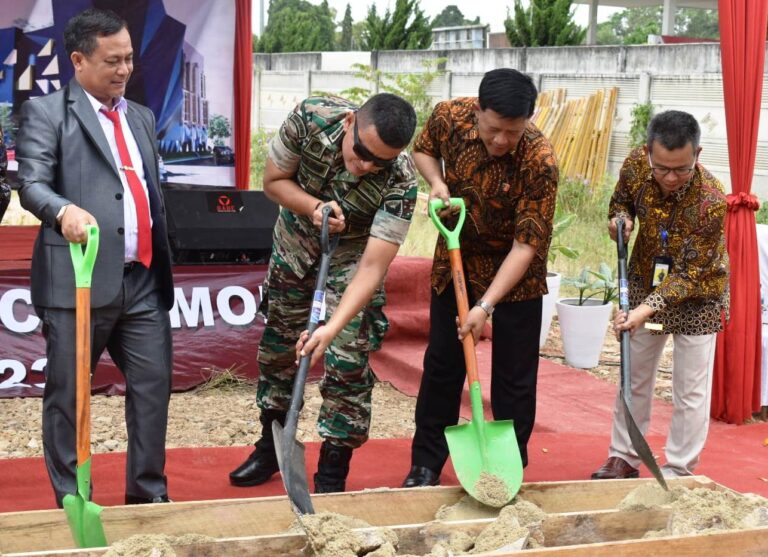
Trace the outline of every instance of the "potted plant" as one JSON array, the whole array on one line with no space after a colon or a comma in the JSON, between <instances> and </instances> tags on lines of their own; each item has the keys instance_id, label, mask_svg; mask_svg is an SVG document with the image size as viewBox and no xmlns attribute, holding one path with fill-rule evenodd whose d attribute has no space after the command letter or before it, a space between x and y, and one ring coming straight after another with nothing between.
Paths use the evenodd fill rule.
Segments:
<instances>
[{"instance_id":1,"label":"potted plant","mask_svg":"<svg viewBox=\"0 0 768 557\"><path fill-rule=\"evenodd\" d=\"M540 348L543 347L547 339L555 309L555 303L559 296L559 292L561 281L561 275L554 271L548 270L546 280L548 292L543 298L542 303L542 316L540 336ZM579 257L579 252L575 249L563 244L560 239L563 231L569 226L576 216L575 214L561 215L556 214L555 221L553 225L552 238L548 254L548 268L552 267L558 255L573 259Z\"/></svg>"},{"instance_id":2,"label":"potted plant","mask_svg":"<svg viewBox=\"0 0 768 557\"><path fill-rule=\"evenodd\" d=\"M578 297L559 299L556 304L566 363L574 367L583 368L592 368L598 364L601 351L604 342L607 325L612 313L613 306L611 302L617 298L618 287L611 268L602 262L597 272L584 267L578 277L563 279L563 284L576 288L579 293Z\"/></svg>"}]
</instances>

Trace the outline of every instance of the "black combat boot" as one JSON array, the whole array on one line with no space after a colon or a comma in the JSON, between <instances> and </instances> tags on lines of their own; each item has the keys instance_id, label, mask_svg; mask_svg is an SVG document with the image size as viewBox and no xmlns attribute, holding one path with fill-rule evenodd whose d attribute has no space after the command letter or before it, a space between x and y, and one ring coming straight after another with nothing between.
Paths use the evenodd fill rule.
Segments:
<instances>
[{"instance_id":1,"label":"black combat boot","mask_svg":"<svg viewBox=\"0 0 768 557\"><path fill-rule=\"evenodd\" d=\"M333 444L327 440L322 443L318 465L318 471L314 477L315 493L325 493L344 492L346 479L349 472L349 466L353 450L352 448Z\"/></svg>"},{"instance_id":2,"label":"black combat boot","mask_svg":"<svg viewBox=\"0 0 768 557\"><path fill-rule=\"evenodd\" d=\"M287 413L282 411L268 410L261 411L260 420L262 427L262 436L255 444L255 449L244 463L229 474L230 483L235 486L243 487L260 485L268 481L279 469L275 448L272 426L272 422L276 420L282 425L284 425Z\"/></svg>"}]
</instances>

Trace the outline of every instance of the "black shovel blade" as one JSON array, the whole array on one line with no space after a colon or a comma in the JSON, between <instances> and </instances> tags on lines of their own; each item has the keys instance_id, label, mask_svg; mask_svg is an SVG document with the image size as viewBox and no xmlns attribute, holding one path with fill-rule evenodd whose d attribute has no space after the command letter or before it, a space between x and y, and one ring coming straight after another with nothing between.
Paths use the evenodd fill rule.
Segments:
<instances>
[{"instance_id":1,"label":"black shovel blade","mask_svg":"<svg viewBox=\"0 0 768 557\"><path fill-rule=\"evenodd\" d=\"M276 419L272 424L273 435L278 463L286 492L295 514L300 515L315 513L311 500L308 485L305 460L305 446L293 436L289 439L285 438L283 427Z\"/></svg>"},{"instance_id":2,"label":"black shovel blade","mask_svg":"<svg viewBox=\"0 0 768 557\"><path fill-rule=\"evenodd\" d=\"M640 431L631 413L623 392L620 395L624 410L625 420L632 445L641 460L646 466L664 490L669 490L662 473L658 465L646 440Z\"/></svg>"}]
</instances>

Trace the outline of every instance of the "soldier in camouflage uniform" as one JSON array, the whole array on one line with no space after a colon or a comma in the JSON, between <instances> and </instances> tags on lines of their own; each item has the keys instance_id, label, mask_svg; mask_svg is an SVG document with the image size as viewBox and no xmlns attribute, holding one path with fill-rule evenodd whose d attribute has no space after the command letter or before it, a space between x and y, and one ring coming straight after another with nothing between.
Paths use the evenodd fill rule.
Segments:
<instances>
[{"instance_id":1,"label":"soldier in camouflage uniform","mask_svg":"<svg viewBox=\"0 0 768 557\"><path fill-rule=\"evenodd\" d=\"M262 435L248 459L229 475L232 485L245 486L264 484L278 470L271 425L275 419L284 424L296 369L296 347L311 355L313 365L324 354L325 374L320 388L323 400L318 420L318 430L323 439L315 482L316 493L343 491L353 450L368 439L374 376L367 361L369 352L378 348L388 324L381 310L384 303L383 280L388 267L406 236L416 201L416 175L410 157L402 151L412 138L416 122L415 111L406 101L392 94L376 94L360 108L339 97L311 97L299 104L287 118L271 142L264 180L265 195L282 206L274 231L273 249L266 280L265 299L267 323L257 356L261 372L256 400L261 410ZM331 205L330 232L340 234L340 241L331 259L326 298L328 320L307 340L306 335L296 344L305 327L313 296L321 252L319 234L323 205Z\"/></svg>"}]
</instances>

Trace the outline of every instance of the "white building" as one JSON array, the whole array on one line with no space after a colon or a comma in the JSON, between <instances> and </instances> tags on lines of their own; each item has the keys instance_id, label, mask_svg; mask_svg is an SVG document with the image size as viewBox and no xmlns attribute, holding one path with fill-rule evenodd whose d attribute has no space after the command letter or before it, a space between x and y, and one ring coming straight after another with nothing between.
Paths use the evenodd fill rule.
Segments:
<instances>
[{"instance_id":1,"label":"white building","mask_svg":"<svg viewBox=\"0 0 768 557\"><path fill-rule=\"evenodd\" d=\"M487 39L490 27L490 25L474 24L472 25L433 28L432 33L432 44L431 49L436 50L477 49L487 48Z\"/></svg>"}]
</instances>

